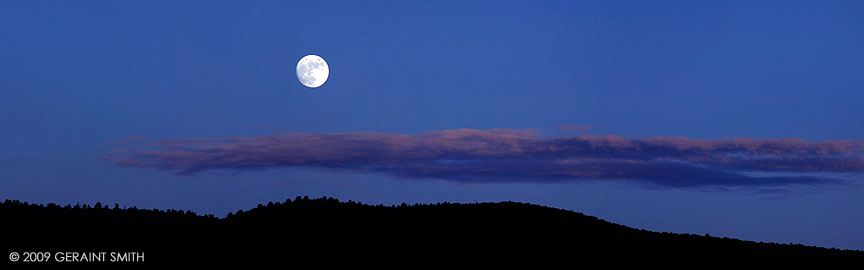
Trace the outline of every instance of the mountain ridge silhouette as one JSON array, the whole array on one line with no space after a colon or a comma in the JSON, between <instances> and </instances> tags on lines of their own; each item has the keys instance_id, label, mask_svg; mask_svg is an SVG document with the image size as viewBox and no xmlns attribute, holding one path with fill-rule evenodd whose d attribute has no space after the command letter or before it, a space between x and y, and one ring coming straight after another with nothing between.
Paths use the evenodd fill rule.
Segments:
<instances>
[{"instance_id":1,"label":"mountain ridge silhouette","mask_svg":"<svg viewBox=\"0 0 864 270\"><path fill-rule=\"evenodd\" d=\"M112 207L98 203L92 206L80 205L32 204L8 199L0 203L0 230L8 233L0 243L2 252L49 251L139 251L147 254L146 264L183 263L195 258L207 258L240 263L285 258L295 261L319 261L312 258L339 256L371 260L391 258L383 255L397 255L401 258L427 259L431 257L486 259L505 258L523 261L544 258L548 260L597 260L622 257L647 259L668 258L679 260L709 261L713 260L738 261L833 262L864 261L864 252L790 244L765 243L702 235L656 232L628 227L569 210L513 201L473 203L454 203L382 205L370 205L352 201L343 202L331 197L313 198L298 197L280 202L270 202L251 209L232 212L223 218L186 211Z\"/></svg>"}]
</instances>

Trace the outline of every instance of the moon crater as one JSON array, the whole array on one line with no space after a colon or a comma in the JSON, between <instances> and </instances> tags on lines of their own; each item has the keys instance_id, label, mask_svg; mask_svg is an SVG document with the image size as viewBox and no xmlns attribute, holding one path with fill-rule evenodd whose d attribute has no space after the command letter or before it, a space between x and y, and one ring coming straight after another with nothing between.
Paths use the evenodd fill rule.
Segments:
<instances>
[{"instance_id":1,"label":"moon crater","mask_svg":"<svg viewBox=\"0 0 864 270\"><path fill-rule=\"evenodd\" d=\"M319 87L325 83L329 76L329 66L324 59L317 55L307 55L300 59L297 65L296 70L298 80L305 86L311 88L315 88Z\"/></svg>"}]
</instances>

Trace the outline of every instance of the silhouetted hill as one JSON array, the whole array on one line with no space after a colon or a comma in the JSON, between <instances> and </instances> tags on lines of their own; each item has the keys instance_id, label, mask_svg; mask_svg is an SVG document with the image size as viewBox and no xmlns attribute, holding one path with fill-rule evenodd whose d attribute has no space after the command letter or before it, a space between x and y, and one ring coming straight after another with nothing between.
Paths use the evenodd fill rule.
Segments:
<instances>
[{"instance_id":1,"label":"silhouetted hill","mask_svg":"<svg viewBox=\"0 0 864 270\"><path fill-rule=\"evenodd\" d=\"M602 261L608 265L627 263L663 264L696 261L709 265L759 261L772 264L793 264L801 262L838 263L864 261L864 252L783 244L763 243L696 235L652 232L627 227L571 211L517 202L459 204L455 203L422 204L393 206L367 205L351 201L341 202L332 198L313 199L297 197L293 200L262 205L247 211L239 211L221 219L210 215L198 215L190 211L162 210L79 205L40 205L7 200L0 204L1 231L6 233L0 243L4 263L10 263L5 257L11 252L46 251L53 255L59 251L145 252L145 265L177 262L215 264L226 262L309 262L323 264L392 262L405 259L439 264L466 259L475 261L570 262Z\"/></svg>"}]
</instances>

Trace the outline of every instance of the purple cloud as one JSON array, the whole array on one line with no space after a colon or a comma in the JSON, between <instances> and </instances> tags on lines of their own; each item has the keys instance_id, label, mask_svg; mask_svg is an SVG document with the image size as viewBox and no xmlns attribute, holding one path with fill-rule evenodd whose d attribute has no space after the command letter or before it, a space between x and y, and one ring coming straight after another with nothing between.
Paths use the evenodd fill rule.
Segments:
<instances>
[{"instance_id":1,"label":"purple cloud","mask_svg":"<svg viewBox=\"0 0 864 270\"><path fill-rule=\"evenodd\" d=\"M328 133L324 134L288 132L281 135L245 138L179 139L158 141L141 144L119 146L109 153L108 160L122 166L157 168L187 174L210 170L249 170L286 167L314 167L389 174L407 178L431 178L465 181L499 182L504 181L570 181L582 179L618 179L642 181L662 186L693 187L722 186L774 186L778 185L836 183L840 180L809 176L765 177L748 176L747 172L777 172L810 173L829 172L864 173L864 140L812 142L799 139L758 139L738 138L705 140L676 137L633 138L610 135L590 135L555 137L544 137L532 130L495 129L491 130L457 129L411 134L394 134L367 132Z\"/></svg>"},{"instance_id":2,"label":"purple cloud","mask_svg":"<svg viewBox=\"0 0 864 270\"><path fill-rule=\"evenodd\" d=\"M568 125L566 126L559 126L558 129L564 131L580 132L584 132L592 130L592 127L587 125Z\"/></svg>"}]
</instances>

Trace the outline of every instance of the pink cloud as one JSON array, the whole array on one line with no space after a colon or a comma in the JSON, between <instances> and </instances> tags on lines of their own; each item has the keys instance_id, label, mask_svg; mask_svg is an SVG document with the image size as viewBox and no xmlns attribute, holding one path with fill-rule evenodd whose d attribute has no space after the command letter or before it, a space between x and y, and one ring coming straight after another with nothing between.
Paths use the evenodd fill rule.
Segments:
<instances>
[{"instance_id":1,"label":"pink cloud","mask_svg":"<svg viewBox=\"0 0 864 270\"><path fill-rule=\"evenodd\" d=\"M563 181L585 179L616 179L639 180L667 186L754 185L772 185L835 182L830 179L809 177L753 177L743 175L743 171L810 172L864 172L864 141L856 140L813 142L800 139L760 139L738 138L704 140L679 137L630 138L612 135L590 135L551 137L540 136L536 130L495 129L491 130L457 129L424 132L420 134L401 134L366 132L326 133L287 132L276 136L162 140L132 147L118 147L109 154L108 160L120 166L149 167L191 174L208 170L239 170L294 167L315 167L389 174L409 178L436 178L463 181Z\"/></svg>"}]
</instances>

